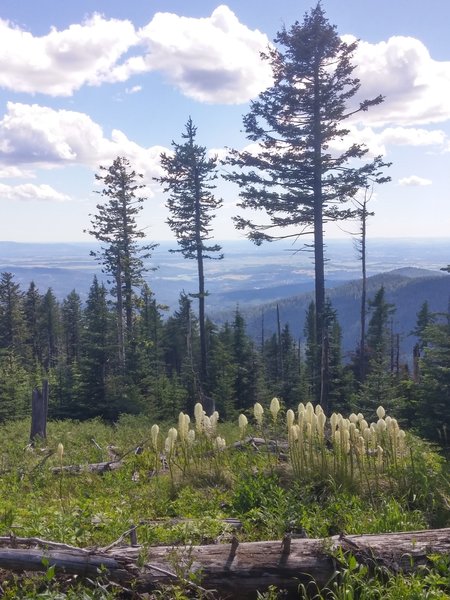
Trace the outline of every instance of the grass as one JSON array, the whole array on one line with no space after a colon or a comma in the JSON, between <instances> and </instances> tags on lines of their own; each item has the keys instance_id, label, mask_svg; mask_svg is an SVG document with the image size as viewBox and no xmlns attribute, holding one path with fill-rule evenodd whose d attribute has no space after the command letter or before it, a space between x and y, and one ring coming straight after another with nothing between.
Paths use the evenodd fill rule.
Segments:
<instances>
[{"instance_id":1,"label":"grass","mask_svg":"<svg viewBox=\"0 0 450 600\"><path fill-rule=\"evenodd\" d=\"M80 546L106 546L136 525L139 543L146 545L200 544L229 541L234 532L225 518L239 518L243 525L238 534L240 541L280 539L286 532L313 537L325 537L335 534L378 533L450 526L448 464L424 442L400 431L397 425L374 425L380 430L366 435L365 446L360 441L369 425L360 417L325 419L317 408L300 406L296 415L287 414L289 427L302 427L302 431L288 429L281 411L257 412L257 421L250 414L235 424L220 424L205 418L198 407L192 421L183 415L177 424L158 424L158 433L151 422L142 417L122 417L116 425L108 425L98 420L81 423L66 421L48 423L48 438L32 447L28 446L29 421L19 421L0 426L0 535L33 536ZM7 578L1 585L5 598L118 598L121 594L105 581L82 587L77 582L65 587L50 574L43 578ZM53 467L107 461L114 457L124 457L122 469L99 474L85 472L75 475L51 472ZM276 452L267 452L264 443L257 452L251 447L240 450L230 447L234 441L252 434L268 439L281 439ZM437 568L410 578L409 586L423 585L440 593L444 588ZM387 584L356 568L346 573L360 589L364 577L369 589ZM326 598L394 598L398 596L343 595L334 583ZM174 588L167 597L185 598L186 590ZM441 599L447 596L422 596Z\"/></svg>"}]
</instances>

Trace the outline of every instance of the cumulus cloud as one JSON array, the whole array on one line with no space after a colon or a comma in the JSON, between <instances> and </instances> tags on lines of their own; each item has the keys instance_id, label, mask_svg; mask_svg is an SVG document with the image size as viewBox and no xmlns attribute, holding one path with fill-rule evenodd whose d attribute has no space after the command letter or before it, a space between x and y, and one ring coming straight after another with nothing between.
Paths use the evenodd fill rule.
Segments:
<instances>
[{"instance_id":1,"label":"cumulus cloud","mask_svg":"<svg viewBox=\"0 0 450 600\"><path fill-rule=\"evenodd\" d=\"M268 37L257 30L252 30L241 24L233 12L225 5L221 5L207 18L189 18L170 13L157 13L147 25L138 30L127 20L107 19L97 13L80 24L74 24L62 31L52 28L47 35L37 37L12 25L9 21L0 20L0 86L18 92L43 93L55 96L69 96L84 85L98 85L104 82L120 82L128 80L132 75L161 70L168 80L187 96L203 102L242 103L255 96L271 83L271 70L260 58L260 52L268 47ZM127 89L127 93L139 92L139 85Z\"/></svg>"},{"instance_id":2,"label":"cumulus cloud","mask_svg":"<svg viewBox=\"0 0 450 600\"><path fill-rule=\"evenodd\" d=\"M34 178L35 176L34 172L29 169L23 169L18 167L14 165L6 166L0 166L0 179L16 178L27 179Z\"/></svg>"},{"instance_id":3,"label":"cumulus cloud","mask_svg":"<svg viewBox=\"0 0 450 600\"><path fill-rule=\"evenodd\" d=\"M330 145L331 148L341 152L345 149L352 143L363 144L369 149L369 156L387 155L389 146L400 146L433 147L438 151L445 151L448 142L448 138L443 130L430 130L422 128L404 127L389 127L379 130L369 126L365 127L351 123L348 127L349 133L347 137L342 140L336 138Z\"/></svg>"},{"instance_id":4,"label":"cumulus cloud","mask_svg":"<svg viewBox=\"0 0 450 600\"><path fill-rule=\"evenodd\" d=\"M412 186L419 187L432 185L432 181L431 180L414 175L411 176L407 177L406 177L399 180L399 185L404 186Z\"/></svg>"},{"instance_id":5,"label":"cumulus cloud","mask_svg":"<svg viewBox=\"0 0 450 600\"><path fill-rule=\"evenodd\" d=\"M139 92L142 91L142 86L138 85L135 85L130 88L126 88L125 91L126 94L134 94Z\"/></svg>"},{"instance_id":6,"label":"cumulus cloud","mask_svg":"<svg viewBox=\"0 0 450 600\"><path fill-rule=\"evenodd\" d=\"M210 17L197 19L184 17L169 13L157 13L149 24L139 31L141 39L149 48L144 60L147 70L162 70L169 80L188 96L200 101L208 102L239 103L247 101L266 88L272 81L271 70L267 64L260 59L260 52L267 49L269 41L266 35L257 30L252 30L241 24L233 12L225 5L221 5L213 11ZM143 65L135 65L139 69Z\"/></svg>"},{"instance_id":7,"label":"cumulus cloud","mask_svg":"<svg viewBox=\"0 0 450 600\"><path fill-rule=\"evenodd\" d=\"M355 74L361 81L361 88L357 99L372 98L381 94L386 97L384 103L354 117L378 126L393 124L406 126L442 122L450 119L450 61L434 61L425 45L419 39L403 36L394 36L385 41L374 44L361 41L354 56ZM353 41L353 36L344 36L344 41Z\"/></svg>"},{"instance_id":8,"label":"cumulus cloud","mask_svg":"<svg viewBox=\"0 0 450 600\"><path fill-rule=\"evenodd\" d=\"M161 152L165 151L165 147L157 146L145 148L129 140L125 134L118 130L113 130L110 138L105 136L101 127L86 114L74 111L58 110L42 106L8 102L7 112L0 121L0 168L9 169L18 165L45 168L51 168L68 165L84 165L96 170L100 164L109 165L116 156L126 156L137 171L144 174L148 183L152 184L152 177L157 176L161 173L159 159Z\"/></svg>"},{"instance_id":9,"label":"cumulus cloud","mask_svg":"<svg viewBox=\"0 0 450 600\"><path fill-rule=\"evenodd\" d=\"M38 92L56 96L69 96L83 85L96 85L110 78L111 69L116 66L120 59L138 40L134 26L127 20L107 19L95 13L94 15L80 24L74 24L62 31L52 28L46 36L37 37L12 25L8 21L0 20L0 86L19 92L33 93Z\"/></svg>"},{"instance_id":10,"label":"cumulus cloud","mask_svg":"<svg viewBox=\"0 0 450 600\"><path fill-rule=\"evenodd\" d=\"M17 201L26 201L26 202L35 200L39 201L56 202L65 202L70 200L70 197L57 191L47 184L42 184L38 185L29 183L13 186L0 183L0 200Z\"/></svg>"}]
</instances>

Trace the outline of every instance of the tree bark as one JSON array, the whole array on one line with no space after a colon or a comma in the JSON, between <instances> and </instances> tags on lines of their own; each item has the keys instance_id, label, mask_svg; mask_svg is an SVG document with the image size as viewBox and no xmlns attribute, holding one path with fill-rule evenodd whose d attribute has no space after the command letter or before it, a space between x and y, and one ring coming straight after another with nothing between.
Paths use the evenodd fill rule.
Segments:
<instances>
[{"instance_id":1,"label":"tree bark","mask_svg":"<svg viewBox=\"0 0 450 600\"><path fill-rule=\"evenodd\" d=\"M431 554L450 554L450 528L436 530L368 535L335 536L328 539L291 539L287 536L284 540L240 543L234 538L233 543L202 546L156 547L144 548L140 546L124 547L111 546L103 549L87 550L32 538L26 539L6 537L0 538L0 568L16 571L45 571L44 563L55 566L58 573L75 574L91 577L97 576L99 569L106 570L111 581L124 585L134 583L139 591L149 591L158 586L181 581L188 585L187 578L190 573L198 572L202 588L214 591L213 598L231 597L240 600L256 598L256 590L263 591L271 585L291 591L298 598L297 589L300 583L314 580L320 588L325 586L338 567L334 554L338 548L351 552L361 562L386 567L395 572L411 572L420 565L427 564L427 557Z\"/></svg>"},{"instance_id":2,"label":"tree bark","mask_svg":"<svg viewBox=\"0 0 450 600\"><path fill-rule=\"evenodd\" d=\"M48 394L49 396L48 380L43 380L42 391L36 388L32 391L32 418L30 434L30 441L32 445L37 437L44 439L46 438L46 431L48 407Z\"/></svg>"}]
</instances>

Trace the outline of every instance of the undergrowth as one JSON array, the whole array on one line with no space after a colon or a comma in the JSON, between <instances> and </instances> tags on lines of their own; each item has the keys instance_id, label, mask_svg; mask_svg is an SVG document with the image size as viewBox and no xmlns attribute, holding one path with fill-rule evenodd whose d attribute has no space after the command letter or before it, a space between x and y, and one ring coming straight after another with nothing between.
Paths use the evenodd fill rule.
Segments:
<instances>
[{"instance_id":1,"label":"undergrowth","mask_svg":"<svg viewBox=\"0 0 450 600\"><path fill-rule=\"evenodd\" d=\"M187 416L180 416L177 426L150 423L141 417L124 417L112 426L97 420L86 422L63 421L48 423L48 439L28 445L29 421L22 421L0 426L0 536L36 537L82 547L107 546L135 526L141 545L183 545L228 542L236 535L240 541L281 539L286 533L302 537L326 537L337 534L380 533L450 526L448 465L430 446L409 434L400 434L397 424L369 426L360 415L333 425L309 407L300 407L297 416L287 415L288 426L304 427L301 433L287 429L279 409L266 415L256 408L254 425L252 414L239 419L239 426L210 422L198 408L192 429ZM409 576L393 575L380 577L351 562L341 569L340 581L331 583L327 592L308 587L306 598L347 599L396 598L447 598L449 587L442 561L436 558L430 569ZM53 575L51 565L44 576L30 578L7 575L0 579L0 594L6 598L79 598L108 600L124 594L106 581L63 583ZM85 471L74 475L57 467L123 460L122 468L101 474ZM192 591L175 586L165 598L193 597ZM259 593L261 598L277 598L281 592L273 590ZM249 436L258 440L258 445L247 443ZM389 429L397 436L397 441L388 438ZM298 447L301 435L305 446Z\"/></svg>"}]
</instances>

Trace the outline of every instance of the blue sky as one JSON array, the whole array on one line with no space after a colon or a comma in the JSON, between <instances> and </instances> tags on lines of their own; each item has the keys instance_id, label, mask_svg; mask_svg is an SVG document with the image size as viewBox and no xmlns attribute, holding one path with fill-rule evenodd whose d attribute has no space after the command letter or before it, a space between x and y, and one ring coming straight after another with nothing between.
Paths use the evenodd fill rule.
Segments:
<instances>
[{"instance_id":1,"label":"blue sky","mask_svg":"<svg viewBox=\"0 0 450 600\"><path fill-rule=\"evenodd\" d=\"M270 73L258 57L283 24L290 25L312 7L310 2L287 0L234 0L224 4L208 1L79 0L63 3L59 0L1 0L0 15L0 240L25 241L78 241L90 239L84 232L97 202L94 177L99 165L109 165L117 155L126 155L148 184L146 205L139 222L153 240L171 239L164 196L151 178L160 174L159 155L179 139L189 115L198 127L198 142L219 155L227 147L244 148L248 143L242 132L242 115L247 112L248 102L270 83ZM370 205L375 214L368 227L371 237L450 237L450 44L448 40L449 0L431 0L426 6L417 0L323 0L323 8L342 36L358 37L360 44L354 60L364 96L386 95L385 104L350 123L350 139L366 143L372 155L381 153L394 164L389 171L393 182L376 189ZM236 214L237 190L229 184L220 184L217 193L225 202L215 221L215 236L220 239L239 239L243 233L235 231L230 218ZM347 235L334 225L326 231L329 238Z\"/></svg>"}]
</instances>

